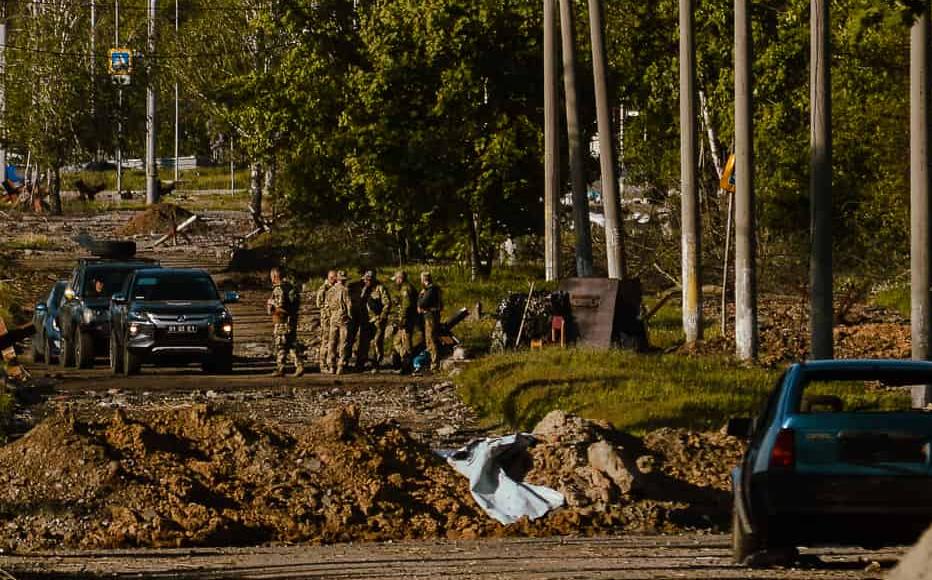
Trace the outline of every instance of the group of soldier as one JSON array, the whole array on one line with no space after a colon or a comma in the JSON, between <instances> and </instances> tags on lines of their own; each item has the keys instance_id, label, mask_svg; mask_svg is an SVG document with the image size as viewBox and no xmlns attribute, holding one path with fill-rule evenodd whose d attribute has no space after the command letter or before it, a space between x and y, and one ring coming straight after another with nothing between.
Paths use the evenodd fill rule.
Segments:
<instances>
[{"instance_id":1,"label":"group of soldier","mask_svg":"<svg viewBox=\"0 0 932 580\"><path fill-rule=\"evenodd\" d=\"M355 350L355 370L379 369L384 362L386 338L392 339L391 362L393 367L400 370L410 369L414 352L413 339L416 330L420 328L424 337L424 346L429 354L431 371L439 371L439 330L442 305L440 288L434 283L430 272L421 272L420 279L422 288L420 292L409 282L406 271L398 271L393 275L394 292L390 292L373 271L366 271L358 281L350 281L344 271L331 270L315 294L316 305L320 313L318 361L321 373L342 374L348 369ZM266 303L274 324L273 345L276 367L274 376L283 376L289 353L295 366L294 377L305 374L305 362L297 335L300 299L298 291L284 278L278 267L271 269L272 296Z\"/></svg>"}]
</instances>

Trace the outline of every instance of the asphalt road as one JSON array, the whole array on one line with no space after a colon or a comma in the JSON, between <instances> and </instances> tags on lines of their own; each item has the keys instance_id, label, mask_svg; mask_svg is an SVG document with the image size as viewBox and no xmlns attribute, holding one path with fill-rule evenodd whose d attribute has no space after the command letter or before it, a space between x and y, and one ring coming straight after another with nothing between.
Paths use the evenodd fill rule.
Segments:
<instances>
[{"instance_id":1,"label":"asphalt road","mask_svg":"<svg viewBox=\"0 0 932 580\"><path fill-rule=\"evenodd\" d=\"M661 578L706 579L812 579L879 578L897 562L902 550L868 552L837 549L804 551L805 564L797 568L753 570L731 564L728 537L687 535L682 536L633 536L573 539L560 538L483 540L472 542L439 542L196 550L138 550L95 552L64 552L26 556L12 555L0 557L0 566L16 578L106 577L111 578L237 578L260 579L310 578L369 579L436 578L478 579L505 578L521 580L561 578L615 578L636 579Z\"/></svg>"}]
</instances>

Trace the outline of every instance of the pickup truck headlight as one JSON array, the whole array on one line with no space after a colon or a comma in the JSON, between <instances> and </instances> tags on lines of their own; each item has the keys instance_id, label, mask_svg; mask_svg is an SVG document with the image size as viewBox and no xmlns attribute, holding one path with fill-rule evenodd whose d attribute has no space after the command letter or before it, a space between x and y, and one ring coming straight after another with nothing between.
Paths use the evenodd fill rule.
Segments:
<instances>
[{"instance_id":1,"label":"pickup truck headlight","mask_svg":"<svg viewBox=\"0 0 932 580\"><path fill-rule=\"evenodd\" d=\"M149 318L145 314L133 311L127 314L127 320L133 322L142 322L144 323L149 322Z\"/></svg>"},{"instance_id":2,"label":"pickup truck headlight","mask_svg":"<svg viewBox=\"0 0 932 580\"><path fill-rule=\"evenodd\" d=\"M226 336L232 335L233 330L233 320L228 311L224 310L218 313L215 327L217 335Z\"/></svg>"}]
</instances>

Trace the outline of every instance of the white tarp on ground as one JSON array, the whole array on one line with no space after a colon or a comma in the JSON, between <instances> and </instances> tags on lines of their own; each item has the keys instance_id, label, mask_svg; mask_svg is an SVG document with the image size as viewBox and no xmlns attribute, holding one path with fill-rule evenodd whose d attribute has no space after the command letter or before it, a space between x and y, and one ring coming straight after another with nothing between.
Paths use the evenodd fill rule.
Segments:
<instances>
[{"instance_id":1,"label":"white tarp on ground","mask_svg":"<svg viewBox=\"0 0 932 580\"><path fill-rule=\"evenodd\" d=\"M899 564L887 578L890 580L932 580L932 528L930 528L919 541L902 559Z\"/></svg>"},{"instance_id":2,"label":"white tarp on ground","mask_svg":"<svg viewBox=\"0 0 932 580\"><path fill-rule=\"evenodd\" d=\"M565 499L557 490L513 480L506 472L511 462L520 458L534 441L530 434L516 434L508 436L475 441L448 457L448 462L460 473L469 479L472 494L479 506L489 515L504 525L512 523L525 516L532 520L541 517L551 510L563 506Z\"/></svg>"}]
</instances>

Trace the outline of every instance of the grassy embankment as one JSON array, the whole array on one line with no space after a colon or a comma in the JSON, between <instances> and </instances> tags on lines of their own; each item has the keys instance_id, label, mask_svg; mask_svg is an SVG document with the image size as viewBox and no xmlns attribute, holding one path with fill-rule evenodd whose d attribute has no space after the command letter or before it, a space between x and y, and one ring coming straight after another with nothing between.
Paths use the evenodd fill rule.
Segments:
<instances>
[{"instance_id":1,"label":"grassy embankment","mask_svg":"<svg viewBox=\"0 0 932 580\"><path fill-rule=\"evenodd\" d=\"M662 308L650 321L650 341L656 352L649 354L637 354L632 352L550 348L541 352L517 352L488 356L470 365L455 379L461 396L475 409L486 426L514 429L531 429L549 410L560 409L594 419L607 420L620 429L638 433L665 426L699 429L719 429L729 417L756 413L780 374L778 370L742 365L726 356L693 356L679 353L659 354L682 343L681 310L675 301ZM839 392L848 406L887 408L895 406L902 393L853 389ZM876 300L886 306L902 308L902 291L896 290L886 296L879 294ZM718 321L709 320L705 332L707 339L719 336Z\"/></svg>"},{"instance_id":2,"label":"grassy embankment","mask_svg":"<svg viewBox=\"0 0 932 580\"><path fill-rule=\"evenodd\" d=\"M487 356L469 366L456 379L461 394L478 412L485 424L527 430L552 409L564 409L591 418L608 420L620 428L637 432L667 425L695 428L718 428L727 417L747 413L758 406L778 375L776 371L743 367L724 357L692 357L676 354L639 355L631 352L552 348L541 352L518 352ZM530 280L538 280L537 289L554 289L554 284L541 284L542 270L538 267L496 268L491 279L473 283L466 268L446 266L431 268L438 282L444 289L447 314L481 301L487 314L481 321L464 323L455 330L457 335L473 352L488 352L489 336L496 321L491 316L502 298L513 292L528 292ZM651 344L661 350L683 342L679 307L672 302L659 311L650 322ZM710 337L718 334L716 321L709 321L706 333ZM412 266L409 271L413 274L422 268Z\"/></svg>"}]
</instances>

